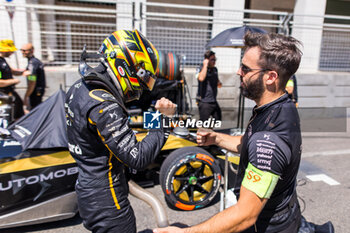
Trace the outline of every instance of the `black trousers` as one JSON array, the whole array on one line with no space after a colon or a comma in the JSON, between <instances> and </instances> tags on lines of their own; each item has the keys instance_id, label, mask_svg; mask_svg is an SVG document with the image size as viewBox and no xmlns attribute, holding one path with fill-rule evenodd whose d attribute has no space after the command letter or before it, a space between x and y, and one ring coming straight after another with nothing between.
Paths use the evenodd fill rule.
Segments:
<instances>
[{"instance_id":1,"label":"black trousers","mask_svg":"<svg viewBox=\"0 0 350 233\"><path fill-rule=\"evenodd\" d=\"M29 98L30 105L30 109L28 110L31 110L41 103L42 101L42 97L43 95L39 93L35 94L36 93L32 94Z\"/></svg>"},{"instance_id":2,"label":"black trousers","mask_svg":"<svg viewBox=\"0 0 350 233\"><path fill-rule=\"evenodd\" d=\"M222 120L221 109L217 102L210 103L202 102L200 101L198 104L200 119L202 121L208 120L211 115L216 120Z\"/></svg>"}]
</instances>

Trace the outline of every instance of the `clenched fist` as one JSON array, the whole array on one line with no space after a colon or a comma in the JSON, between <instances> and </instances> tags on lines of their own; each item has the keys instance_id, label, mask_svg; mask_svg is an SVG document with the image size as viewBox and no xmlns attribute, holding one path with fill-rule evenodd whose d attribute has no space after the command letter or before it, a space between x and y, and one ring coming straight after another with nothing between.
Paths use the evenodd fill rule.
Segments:
<instances>
[{"instance_id":1,"label":"clenched fist","mask_svg":"<svg viewBox=\"0 0 350 233\"><path fill-rule=\"evenodd\" d=\"M157 100L155 107L161 113L169 117L173 116L175 113L177 105L175 104L171 101L163 97L159 100Z\"/></svg>"}]
</instances>

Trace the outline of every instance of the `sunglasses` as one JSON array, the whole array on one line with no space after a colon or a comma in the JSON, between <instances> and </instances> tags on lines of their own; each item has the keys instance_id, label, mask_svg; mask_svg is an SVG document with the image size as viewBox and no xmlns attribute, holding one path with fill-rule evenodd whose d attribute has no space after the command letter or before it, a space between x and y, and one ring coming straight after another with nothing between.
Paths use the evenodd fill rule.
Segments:
<instances>
[{"instance_id":1,"label":"sunglasses","mask_svg":"<svg viewBox=\"0 0 350 233\"><path fill-rule=\"evenodd\" d=\"M244 64L241 64L240 69L241 67L242 74L245 75L250 72L253 71L258 71L262 72L267 71L272 71L269 69L253 69L249 67Z\"/></svg>"}]
</instances>

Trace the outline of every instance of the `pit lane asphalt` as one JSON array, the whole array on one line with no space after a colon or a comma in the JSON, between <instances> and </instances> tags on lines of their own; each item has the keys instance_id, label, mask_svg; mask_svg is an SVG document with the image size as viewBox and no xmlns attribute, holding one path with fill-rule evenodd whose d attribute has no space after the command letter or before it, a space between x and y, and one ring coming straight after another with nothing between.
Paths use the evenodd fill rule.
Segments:
<instances>
[{"instance_id":1,"label":"pit lane asphalt","mask_svg":"<svg viewBox=\"0 0 350 233\"><path fill-rule=\"evenodd\" d=\"M330 220L334 225L336 233L345 233L350 232L350 137L350 133L309 133L303 135L303 149L302 160L298 177L299 180L297 189L303 216L309 221L318 224L322 224ZM0 232L7 233L27 232L54 233L89 232L83 226L82 221L78 215L71 219L51 223L8 229L1 229ZM191 225L199 223L207 219L211 216L219 212L220 201L218 196L210 206L201 210L191 211L179 211L166 208L170 224L184 225ZM136 215L138 233L150 233L152 229L156 227L156 222L151 207L130 195L130 200ZM165 207L166 206L160 186L157 185L146 189L158 197ZM310 179L315 179L320 181L313 181Z\"/></svg>"}]
</instances>

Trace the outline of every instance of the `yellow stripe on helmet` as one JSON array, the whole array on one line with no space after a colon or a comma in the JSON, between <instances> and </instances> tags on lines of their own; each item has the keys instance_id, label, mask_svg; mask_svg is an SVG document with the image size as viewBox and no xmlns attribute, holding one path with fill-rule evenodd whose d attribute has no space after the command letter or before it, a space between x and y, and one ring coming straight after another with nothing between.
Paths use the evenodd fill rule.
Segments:
<instances>
[{"instance_id":1,"label":"yellow stripe on helmet","mask_svg":"<svg viewBox=\"0 0 350 233\"><path fill-rule=\"evenodd\" d=\"M139 45L140 44L144 54L147 54L147 57L144 57L146 62L145 63L146 66L149 64L152 64L151 59L147 50L140 36L138 31L136 30L135 29L135 33L137 36L139 41ZM144 67L147 68L145 69L153 73L154 75L155 71L155 70L153 66L149 67ZM149 69L150 68L152 69Z\"/></svg>"},{"instance_id":2,"label":"yellow stripe on helmet","mask_svg":"<svg viewBox=\"0 0 350 233\"><path fill-rule=\"evenodd\" d=\"M121 77L114 64L115 63L115 59L111 59L108 55L107 58L107 59L109 66L113 71L113 72L118 80L120 84L123 91L124 93L127 89L127 85L124 79L124 78ZM104 42L107 48L107 52L104 53L110 53L113 49L114 51L113 45L108 38ZM118 56L122 56L123 53L118 53L117 52Z\"/></svg>"},{"instance_id":3,"label":"yellow stripe on helmet","mask_svg":"<svg viewBox=\"0 0 350 233\"><path fill-rule=\"evenodd\" d=\"M121 35L118 35L124 33L126 37L127 35L123 30L121 31L113 32L112 34L116 39L118 42L120 46L120 48L123 52L124 54L127 53L132 60L133 64L130 64L128 59L125 59L125 60L129 66L135 66L133 65L137 62L136 61L133 55L129 53L129 50L126 44L125 45L125 41L126 40L122 39ZM123 50L123 48L121 47L125 47L126 49L127 50Z\"/></svg>"},{"instance_id":4,"label":"yellow stripe on helmet","mask_svg":"<svg viewBox=\"0 0 350 233\"><path fill-rule=\"evenodd\" d=\"M144 64L147 66L149 64L152 66L150 67L145 67L146 69L147 70L154 74L156 73L156 70L159 64L159 60L158 58L157 61L157 67L153 67L149 53L146 48L139 34L138 30L135 30L135 33L137 36L141 46L144 54L147 54L145 58L145 61L148 61ZM157 51L150 41L149 42L150 46L151 46L153 51L155 54L157 58L159 57Z\"/></svg>"}]
</instances>

